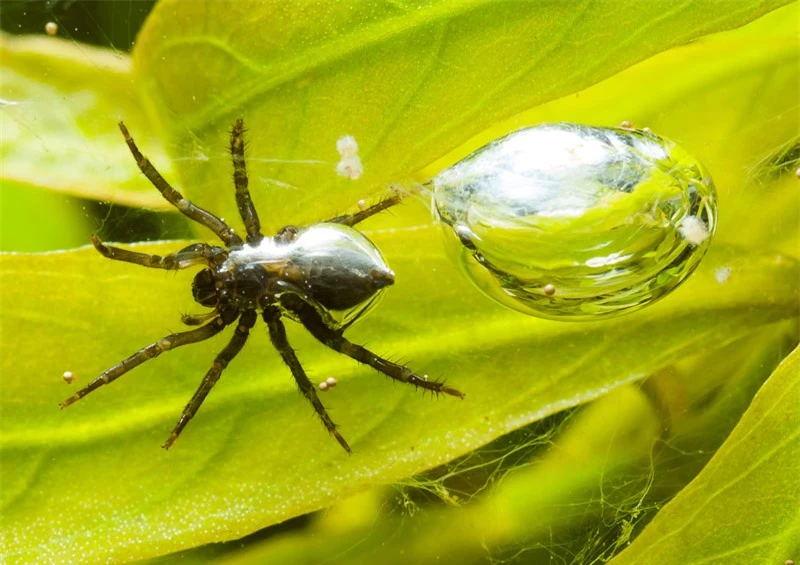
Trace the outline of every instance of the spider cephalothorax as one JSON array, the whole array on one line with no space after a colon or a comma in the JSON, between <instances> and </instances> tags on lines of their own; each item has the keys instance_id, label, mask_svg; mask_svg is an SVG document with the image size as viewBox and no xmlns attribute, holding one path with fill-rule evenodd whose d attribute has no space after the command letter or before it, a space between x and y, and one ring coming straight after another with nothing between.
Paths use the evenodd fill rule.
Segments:
<instances>
[{"instance_id":1,"label":"spider cephalothorax","mask_svg":"<svg viewBox=\"0 0 800 565\"><path fill-rule=\"evenodd\" d=\"M241 350L260 312L268 328L271 340L294 377L299 388L310 402L328 430L348 453L350 448L333 423L288 341L281 317L287 316L301 323L320 342L395 379L433 392L463 397L462 393L383 358L343 337L344 331L374 303L381 290L393 283L394 275L375 246L364 235L352 228L357 223L399 202L402 197L397 193L357 213L335 217L325 222L304 227L287 226L272 238L261 235L259 218L250 196L244 158L243 123L240 118L230 132L237 205L247 232L245 241L221 219L187 200L166 181L140 152L123 123L118 124L140 169L170 203L186 216L210 229L222 240L226 248L199 242L163 257L107 246L94 235L93 244L104 257L149 267L173 270L202 266L191 284L194 301L212 310L202 315L183 315L183 323L199 328L169 335L147 346L110 368L61 404L62 409L164 351L210 338L238 320L231 341L218 355L163 446L169 448L198 409L229 363Z\"/></svg>"}]
</instances>

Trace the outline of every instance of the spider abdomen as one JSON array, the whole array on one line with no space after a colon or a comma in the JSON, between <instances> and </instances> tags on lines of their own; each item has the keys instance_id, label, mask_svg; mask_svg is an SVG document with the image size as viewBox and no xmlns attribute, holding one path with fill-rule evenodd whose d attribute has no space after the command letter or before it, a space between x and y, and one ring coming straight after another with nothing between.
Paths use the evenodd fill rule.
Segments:
<instances>
[{"instance_id":1,"label":"spider abdomen","mask_svg":"<svg viewBox=\"0 0 800 565\"><path fill-rule=\"evenodd\" d=\"M231 251L229 257L218 270L218 276L226 280L225 285L237 301L259 301L263 298L276 299L283 292L293 292L328 309L343 310L354 308L372 299L382 289L392 284L394 275L375 246L361 233L347 226L323 223L293 230L288 238L284 233L274 238L265 238L257 245L246 244L242 248Z\"/></svg>"}]
</instances>

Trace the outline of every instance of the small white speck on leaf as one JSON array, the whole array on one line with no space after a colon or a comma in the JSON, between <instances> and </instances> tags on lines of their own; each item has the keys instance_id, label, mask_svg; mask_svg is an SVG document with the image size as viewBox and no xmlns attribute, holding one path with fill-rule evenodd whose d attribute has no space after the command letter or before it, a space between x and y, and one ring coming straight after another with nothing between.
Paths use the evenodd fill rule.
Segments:
<instances>
[{"instance_id":1,"label":"small white speck on leaf","mask_svg":"<svg viewBox=\"0 0 800 565\"><path fill-rule=\"evenodd\" d=\"M731 268L726 266L725 267L721 267L715 270L715 277L716 281L720 284L724 284L729 279L731 272Z\"/></svg>"},{"instance_id":2,"label":"small white speck on leaf","mask_svg":"<svg viewBox=\"0 0 800 565\"><path fill-rule=\"evenodd\" d=\"M67 384L70 384L75 381L75 375L70 371L65 371L62 376L64 380Z\"/></svg>"},{"instance_id":3,"label":"small white speck on leaf","mask_svg":"<svg viewBox=\"0 0 800 565\"><path fill-rule=\"evenodd\" d=\"M363 174L363 167L358 152L358 145L354 137L350 135L346 135L339 138L336 143L336 147L341 157L340 161L337 164L336 170L338 175L353 180L360 178Z\"/></svg>"},{"instance_id":4,"label":"small white speck on leaf","mask_svg":"<svg viewBox=\"0 0 800 565\"><path fill-rule=\"evenodd\" d=\"M358 145L354 137L350 135L346 135L339 138L336 143L337 152L343 157L352 157L358 155Z\"/></svg>"}]
</instances>

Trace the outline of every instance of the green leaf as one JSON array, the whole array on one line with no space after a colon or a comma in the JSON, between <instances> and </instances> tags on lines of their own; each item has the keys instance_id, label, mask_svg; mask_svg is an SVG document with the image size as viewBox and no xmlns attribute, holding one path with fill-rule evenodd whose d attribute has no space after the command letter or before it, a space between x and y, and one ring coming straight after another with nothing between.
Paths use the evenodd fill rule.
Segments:
<instances>
[{"instance_id":1,"label":"green leaf","mask_svg":"<svg viewBox=\"0 0 800 565\"><path fill-rule=\"evenodd\" d=\"M800 351L796 350L779 367L756 396L752 404L726 442L696 479L661 511L631 546L613 561L614 565L641 563L678 564L685 565L727 563L769 564L797 558L800 551L800 483L797 479L797 463L800 459Z\"/></svg>"},{"instance_id":2,"label":"green leaf","mask_svg":"<svg viewBox=\"0 0 800 565\"><path fill-rule=\"evenodd\" d=\"M62 194L20 185L2 180L0 184L0 251L44 251L77 247L85 244L92 230L80 201Z\"/></svg>"},{"instance_id":3,"label":"green leaf","mask_svg":"<svg viewBox=\"0 0 800 565\"><path fill-rule=\"evenodd\" d=\"M785 349L782 343L788 324L777 324L714 351L701 353L678 362L676 370L659 370L641 389L636 385L624 385L566 417L563 421L515 432L445 466L441 473L423 475L403 482L406 492L398 493L397 488L379 488L340 503L315 516L306 527L251 544L228 555L223 552L239 545L227 544L203 547L164 560L181 564L194 557L205 564L222 552L216 563L242 565L249 563L286 565L322 562L335 565L366 563L427 563L441 560L444 555L450 563L475 563L491 559L512 563L551 563L568 554L577 564L602 562L629 544L633 529L686 482L679 475L689 464L695 474L740 419L755 391L768 377ZM429 490L449 504L423 504L417 491ZM510 472L498 462L512 460ZM478 494L470 495L470 485L478 487Z\"/></svg>"},{"instance_id":4,"label":"green leaf","mask_svg":"<svg viewBox=\"0 0 800 565\"><path fill-rule=\"evenodd\" d=\"M171 168L158 139L154 135L137 99L129 56L120 53L49 37L13 37L0 31L0 118L2 122L0 149L3 159L0 175L2 182L54 190L73 195L129 205L165 209L169 206L138 171L115 124L122 119L136 123L139 138L147 144L149 156L158 161L163 173L170 174Z\"/></svg>"},{"instance_id":5,"label":"green leaf","mask_svg":"<svg viewBox=\"0 0 800 565\"><path fill-rule=\"evenodd\" d=\"M370 496L359 495L316 517L307 532L296 532L270 539L217 561L226 565L263 564L297 565L323 562L337 564L381 562L387 565L440 561L444 555L447 563L474 563L485 561L487 553L495 557L499 546L550 532L561 524L572 522L591 508L600 507L603 477L629 466L631 462L647 456L660 427L651 405L636 385L625 385L600 398L579 412L555 433L535 438L534 442L549 446L544 455L500 478L487 497L466 500L437 482L430 483L431 489L451 504L414 507L412 520L391 508L398 505L390 499L398 493L373 491ZM207 548L172 557L177 564L188 556L209 556ZM479 466L482 459L469 457L458 463L464 467ZM502 456L500 451L488 446L494 456ZM422 477L423 488L430 486Z\"/></svg>"},{"instance_id":6,"label":"green leaf","mask_svg":"<svg viewBox=\"0 0 800 565\"><path fill-rule=\"evenodd\" d=\"M737 27L785 3L781 0L748 1L688 1L676 7L671 0L595 3L578 0L545 3L448 0L436 2L281 2L193 3L169 0L159 3L139 36L134 54L135 73L142 97L162 129L171 154L182 159L175 165L187 193L231 219L236 213L219 180L231 177L224 133L239 116L249 125L251 187L256 202L270 209L265 221L273 229L290 222L305 222L346 209L363 197L382 191L381 184L403 181L473 135L518 112L581 89L655 53L714 31ZM336 176L336 141L343 135L355 135L364 167L364 176L356 182Z\"/></svg>"},{"instance_id":7,"label":"green leaf","mask_svg":"<svg viewBox=\"0 0 800 565\"><path fill-rule=\"evenodd\" d=\"M785 257L717 248L705 259L707 266L672 296L646 311L603 323L565 324L535 320L497 307L474 291L440 251L435 229L372 234L397 273L398 282L374 315L348 333L380 353L399 354L420 372L443 376L468 394L466 400L427 399L323 348L293 326L290 338L315 381L335 374L341 385L323 398L355 453L350 458L326 435L262 332L257 330L172 451L166 453L159 447L226 336L162 356L61 413L56 404L74 391L60 380L64 370L77 374L79 387L110 365L179 326L177 313L193 310L188 290L190 273L169 274L102 259L91 249L47 255L3 255L0 283L4 314L3 355L3 427L0 443L4 477L2 513L7 521L6 559L31 561L49 554L64 560L79 560L90 548L97 560L142 558L208 542L236 538L256 529L325 506L368 487L392 482L458 456L526 423L596 397L695 351L716 347L764 325L796 316L798 263ZM712 273L724 264L736 274L720 285ZM138 245L140 251L164 253L180 244ZM52 523L70 522L54 533Z\"/></svg>"}]
</instances>

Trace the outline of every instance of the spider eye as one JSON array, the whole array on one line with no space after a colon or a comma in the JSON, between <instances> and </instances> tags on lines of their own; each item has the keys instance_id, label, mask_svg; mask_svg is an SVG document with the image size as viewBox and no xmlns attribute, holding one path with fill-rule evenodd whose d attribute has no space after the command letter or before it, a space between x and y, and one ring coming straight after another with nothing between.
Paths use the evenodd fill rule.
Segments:
<instances>
[{"instance_id":1,"label":"spider eye","mask_svg":"<svg viewBox=\"0 0 800 565\"><path fill-rule=\"evenodd\" d=\"M575 319L611 315L640 308L669 293L692 273L708 248L715 229L717 211L714 185L704 167L677 144L649 132L563 123L530 127L510 134L487 145L440 173L434 180L434 208L445 228L451 250L478 287L500 303L528 314L553 319Z\"/></svg>"},{"instance_id":2,"label":"spider eye","mask_svg":"<svg viewBox=\"0 0 800 565\"><path fill-rule=\"evenodd\" d=\"M192 292L195 301L206 307L212 307L217 305L218 301L218 296L213 273L210 269L206 268L197 273L192 284Z\"/></svg>"}]
</instances>

